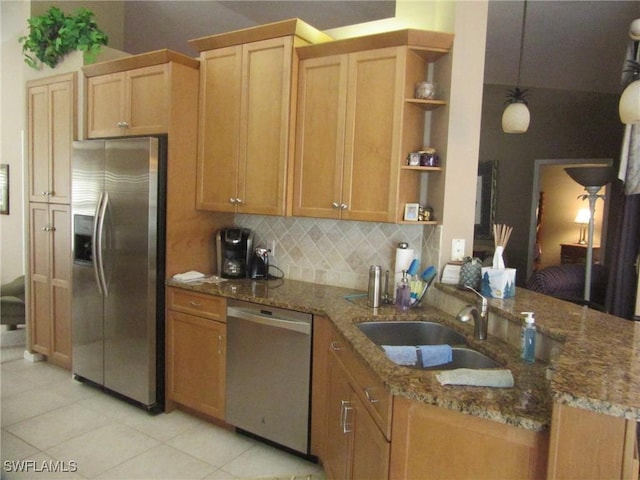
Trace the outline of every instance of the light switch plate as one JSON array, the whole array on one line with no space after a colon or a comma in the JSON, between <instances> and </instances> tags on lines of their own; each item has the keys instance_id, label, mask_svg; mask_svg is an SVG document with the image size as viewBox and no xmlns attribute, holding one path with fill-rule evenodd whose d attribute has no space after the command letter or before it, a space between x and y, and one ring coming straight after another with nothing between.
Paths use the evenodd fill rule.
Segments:
<instances>
[{"instance_id":1,"label":"light switch plate","mask_svg":"<svg viewBox=\"0 0 640 480\"><path fill-rule=\"evenodd\" d=\"M465 243L465 239L452 239L451 260L454 261L461 261L464 259Z\"/></svg>"}]
</instances>

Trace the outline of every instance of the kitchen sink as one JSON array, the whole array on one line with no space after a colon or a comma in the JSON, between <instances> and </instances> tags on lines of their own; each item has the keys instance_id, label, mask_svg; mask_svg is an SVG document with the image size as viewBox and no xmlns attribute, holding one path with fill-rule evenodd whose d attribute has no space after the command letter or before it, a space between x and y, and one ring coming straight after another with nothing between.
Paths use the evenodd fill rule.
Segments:
<instances>
[{"instance_id":1,"label":"kitchen sink","mask_svg":"<svg viewBox=\"0 0 640 480\"><path fill-rule=\"evenodd\" d=\"M418 365L404 365L410 368L429 370L448 370L460 368L480 369L501 368L502 365L486 355L480 352L467 347L465 337L449 327L435 322L417 321L374 321L355 324L375 345L400 346L441 345L452 345L452 361L448 363L425 368L421 366L419 360Z\"/></svg>"},{"instance_id":2,"label":"kitchen sink","mask_svg":"<svg viewBox=\"0 0 640 480\"><path fill-rule=\"evenodd\" d=\"M447 326L438 323L418 321L395 321L381 322L375 321L358 323L357 326L367 337L377 345L403 346L406 345L439 345L443 344L454 345L465 345L466 341L465 337Z\"/></svg>"},{"instance_id":3,"label":"kitchen sink","mask_svg":"<svg viewBox=\"0 0 640 480\"><path fill-rule=\"evenodd\" d=\"M447 370L460 368L481 369L502 368L502 365L486 355L482 353L467 347L460 347L454 346L452 349L452 362L425 368L419 367L419 368L427 370Z\"/></svg>"}]
</instances>

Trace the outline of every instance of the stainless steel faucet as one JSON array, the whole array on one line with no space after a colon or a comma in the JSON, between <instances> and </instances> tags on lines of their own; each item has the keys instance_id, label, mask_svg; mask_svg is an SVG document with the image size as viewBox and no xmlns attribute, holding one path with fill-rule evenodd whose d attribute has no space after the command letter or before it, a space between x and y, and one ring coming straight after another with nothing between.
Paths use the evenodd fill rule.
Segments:
<instances>
[{"instance_id":1,"label":"stainless steel faucet","mask_svg":"<svg viewBox=\"0 0 640 480\"><path fill-rule=\"evenodd\" d=\"M466 286L465 288L474 292L481 300L481 306L479 311L476 306L470 305L463 307L456 317L460 321L467 323L472 317L474 321L474 337L480 340L484 340L487 338L488 326L488 303L487 299L472 287Z\"/></svg>"}]
</instances>

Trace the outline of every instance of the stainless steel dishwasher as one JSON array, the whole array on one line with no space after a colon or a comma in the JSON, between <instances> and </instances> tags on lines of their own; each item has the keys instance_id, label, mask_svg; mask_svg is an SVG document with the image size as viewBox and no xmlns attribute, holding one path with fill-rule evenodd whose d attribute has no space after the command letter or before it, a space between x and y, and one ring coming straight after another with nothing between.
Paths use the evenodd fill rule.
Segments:
<instances>
[{"instance_id":1,"label":"stainless steel dishwasher","mask_svg":"<svg viewBox=\"0 0 640 480\"><path fill-rule=\"evenodd\" d=\"M307 455L309 451L311 342L312 315L243 301L228 300L227 307L226 412L226 421L235 427Z\"/></svg>"}]
</instances>

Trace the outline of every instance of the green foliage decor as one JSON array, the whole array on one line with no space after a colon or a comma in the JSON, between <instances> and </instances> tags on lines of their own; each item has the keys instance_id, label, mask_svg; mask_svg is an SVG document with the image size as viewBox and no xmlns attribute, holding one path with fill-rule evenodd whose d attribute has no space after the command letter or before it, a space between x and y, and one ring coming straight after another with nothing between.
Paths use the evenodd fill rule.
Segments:
<instances>
[{"instance_id":1,"label":"green foliage decor","mask_svg":"<svg viewBox=\"0 0 640 480\"><path fill-rule=\"evenodd\" d=\"M19 38L19 42L23 44L23 53L25 57L25 61L31 68L39 69L39 61L53 68L67 54L76 50L83 51L87 63L93 62L100 50L102 45L107 45L108 39L107 35L99 29L93 18L94 14L86 8L80 8L75 11L75 15L67 15L60 8L52 6L45 14L28 19L29 34Z\"/></svg>"}]
</instances>

